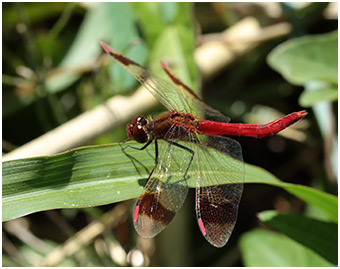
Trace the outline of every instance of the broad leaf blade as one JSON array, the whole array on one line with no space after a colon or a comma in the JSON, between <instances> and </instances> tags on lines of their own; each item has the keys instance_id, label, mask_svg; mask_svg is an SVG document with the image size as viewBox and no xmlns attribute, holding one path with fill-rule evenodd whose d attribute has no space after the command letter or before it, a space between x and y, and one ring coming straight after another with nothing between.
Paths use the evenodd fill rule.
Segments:
<instances>
[{"instance_id":1,"label":"broad leaf blade","mask_svg":"<svg viewBox=\"0 0 340 269\"><path fill-rule=\"evenodd\" d=\"M260 214L259 215L260 220L283 233L298 242L314 251L333 264L337 264L338 256L338 228L337 224L313 219L303 216L288 214L280 214L275 211L267 211Z\"/></svg>"},{"instance_id":2,"label":"broad leaf blade","mask_svg":"<svg viewBox=\"0 0 340 269\"><path fill-rule=\"evenodd\" d=\"M269 172L259 167L247 164L245 167L246 174L245 175L245 183L257 183L268 184L282 188L294 195L298 197L305 202L313 205L320 209L327 214L330 220L337 222L338 220L338 199L334 196L320 191L307 186L289 183L284 182L280 181Z\"/></svg>"},{"instance_id":3,"label":"broad leaf blade","mask_svg":"<svg viewBox=\"0 0 340 269\"><path fill-rule=\"evenodd\" d=\"M3 221L8 220L39 211L60 208L91 207L116 202L136 197L140 194L148 176L154 166L154 145L150 145L145 151L136 150L128 147L123 150L120 144L93 146L74 149L57 155L51 156L10 161L3 163L2 177L3 200ZM263 183L281 187L325 211L332 220L337 219L337 199L333 196L305 186L283 183L263 169L246 164L245 168L246 174L245 183ZM188 181L189 187L195 187L194 175ZM217 180L220 185L228 183L224 177ZM190 173L194 173L198 168L193 165L190 169ZM132 145L137 146L133 141L123 146ZM166 142L160 141L160 144Z\"/></svg>"},{"instance_id":4,"label":"broad leaf blade","mask_svg":"<svg viewBox=\"0 0 340 269\"><path fill-rule=\"evenodd\" d=\"M46 157L34 158L3 162L3 220L8 220L34 212L51 209L60 208L86 207L111 203L128 199L134 198L141 192L143 183L139 183L139 179L146 179L148 175L146 168L137 161L133 167L133 162L126 155L122 154L122 148L117 144L109 146L89 147L76 149L57 155ZM145 160L143 156L138 156L139 160L147 165L151 169L153 161L150 157ZM136 156L140 151L136 151Z\"/></svg>"},{"instance_id":5,"label":"broad leaf blade","mask_svg":"<svg viewBox=\"0 0 340 269\"><path fill-rule=\"evenodd\" d=\"M77 70L93 64L101 51L98 41L106 37L111 34L110 25L102 22L107 20L113 14L109 12L115 9L114 5L109 3L102 3L104 4L99 4L89 10L84 19L71 47L60 64L59 67L62 72L48 78L46 82L46 87L48 92L53 93L60 91L64 89L76 81L80 76L80 74L76 72L70 72L70 70L75 71Z\"/></svg>"},{"instance_id":6,"label":"broad leaf blade","mask_svg":"<svg viewBox=\"0 0 340 269\"><path fill-rule=\"evenodd\" d=\"M299 104L304 107L310 107L321 101L327 101L334 102L338 100L338 89L336 88L322 88L324 89L319 89L311 91L309 91L305 90L301 95L299 99Z\"/></svg>"},{"instance_id":7,"label":"broad leaf blade","mask_svg":"<svg viewBox=\"0 0 340 269\"><path fill-rule=\"evenodd\" d=\"M337 31L331 33L312 36L307 36L285 42L272 51L268 58L269 65L284 76L286 80L293 84L299 85L303 85L310 81L323 81L332 83L337 85L338 81L338 34Z\"/></svg>"},{"instance_id":8,"label":"broad leaf blade","mask_svg":"<svg viewBox=\"0 0 340 269\"><path fill-rule=\"evenodd\" d=\"M161 60L167 63L183 82L193 89L198 89L199 84L198 79L197 70L193 56L195 48L195 29L192 17L192 3L164 3L151 3L145 4L137 3L133 3L134 10L145 35L145 38L150 47L150 63L149 67L152 72L164 78L166 77L160 63Z\"/></svg>"},{"instance_id":9,"label":"broad leaf blade","mask_svg":"<svg viewBox=\"0 0 340 269\"><path fill-rule=\"evenodd\" d=\"M262 229L255 229L244 234L239 242L239 246L241 250L243 262L245 266L268 267L274 267L281 266L279 267L320 266L333 266L335 265L328 262L309 249L301 245L284 235Z\"/></svg>"}]
</instances>

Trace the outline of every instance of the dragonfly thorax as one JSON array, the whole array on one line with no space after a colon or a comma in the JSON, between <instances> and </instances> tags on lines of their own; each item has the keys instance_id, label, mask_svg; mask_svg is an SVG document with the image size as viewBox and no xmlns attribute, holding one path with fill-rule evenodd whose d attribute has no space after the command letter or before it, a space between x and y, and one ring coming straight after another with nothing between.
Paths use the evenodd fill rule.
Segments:
<instances>
[{"instance_id":1,"label":"dragonfly thorax","mask_svg":"<svg viewBox=\"0 0 340 269\"><path fill-rule=\"evenodd\" d=\"M128 127L127 129L129 137L134 140L140 143L144 143L147 142L148 138L148 136L144 129L144 126L148 124L148 123L147 119L143 116L138 116L134 118L132 122Z\"/></svg>"}]
</instances>

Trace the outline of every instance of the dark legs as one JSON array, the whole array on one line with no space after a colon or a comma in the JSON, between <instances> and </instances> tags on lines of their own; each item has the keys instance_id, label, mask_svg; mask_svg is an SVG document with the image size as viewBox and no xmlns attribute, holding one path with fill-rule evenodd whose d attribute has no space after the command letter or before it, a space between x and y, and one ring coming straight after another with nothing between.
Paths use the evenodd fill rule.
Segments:
<instances>
[{"instance_id":1,"label":"dark legs","mask_svg":"<svg viewBox=\"0 0 340 269\"><path fill-rule=\"evenodd\" d=\"M157 139L153 139L155 140L150 140L144 145L140 148L129 145L125 146L128 147L139 150L143 150L147 148L152 142L153 141L155 141L155 166L153 169L153 170L150 175L151 175L156 168L158 163L159 157L158 143ZM187 167L184 176L184 180L190 167L194 157L195 152L189 148L178 143L173 141L166 141L171 145L173 145L178 147L189 152L191 155L189 163Z\"/></svg>"},{"instance_id":2,"label":"dark legs","mask_svg":"<svg viewBox=\"0 0 340 269\"><path fill-rule=\"evenodd\" d=\"M149 140L147 143L140 148L129 145L128 145L125 147L123 149L127 147L128 147L138 150L143 150L147 148L153 141L154 140ZM155 139L155 162L156 166L158 162L158 146L157 139Z\"/></svg>"},{"instance_id":3,"label":"dark legs","mask_svg":"<svg viewBox=\"0 0 340 269\"><path fill-rule=\"evenodd\" d=\"M176 146L189 152L191 155L190 161L185 172L184 177L185 178L188 171L191 165L192 161L194 157L195 152L187 147L184 146L172 141L168 141L169 144L172 144Z\"/></svg>"}]
</instances>

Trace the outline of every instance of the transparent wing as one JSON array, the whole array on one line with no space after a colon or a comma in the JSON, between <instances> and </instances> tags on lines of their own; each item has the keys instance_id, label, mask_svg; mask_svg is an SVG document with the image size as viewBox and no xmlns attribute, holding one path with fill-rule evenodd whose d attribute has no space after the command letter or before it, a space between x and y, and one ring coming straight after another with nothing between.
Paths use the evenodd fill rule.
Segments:
<instances>
[{"instance_id":1,"label":"transparent wing","mask_svg":"<svg viewBox=\"0 0 340 269\"><path fill-rule=\"evenodd\" d=\"M182 148L176 146L170 143L161 143L160 150L159 161L149 178L143 191L136 203L134 214L134 226L139 235L145 238L149 238L153 237L163 230L172 220L179 209L182 205L187 195L188 187L186 179L184 178L189 165L193 157L192 153ZM171 139L172 134L172 130L170 129L168 134Z\"/></svg>"},{"instance_id":2,"label":"transparent wing","mask_svg":"<svg viewBox=\"0 0 340 269\"><path fill-rule=\"evenodd\" d=\"M169 110L177 110L175 111L190 113L198 119L207 119L222 122L229 122L230 119L220 113L207 105L187 86L173 74L169 68L162 62L162 66L166 74L172 82L171 83L152 74L146 69L135 62L129 59L102 42L101 44L105 51L109 54L145 87L161 103Z\"/></svg>"},{"instance_id":3,"label":"transparent wing","mask_svg":"<svg viewBox=\"0 0 340 269\"><path fill-rule=\"evenodd\" d=\"M166 227L172 220L178 210L184 202L188 189L186 182L188 164L192 161L197 169L187 174L194 174L196 179L196 211L198 223L204 237L214 246L221 247L225 245L228 240L236 222L238 207L242 193L244 172L241 149L240 145L234 140L219 136L207 136L195 134L191 134L187 141L188 150L168 144L161 149L159 159L160 161L151 175L141 195L136 204L134 218L135 228L142 237L153 237ZM102 48L125 68L163 104L169 110L175 110L181 112L190 113L198 119L206 119L221 122L230 122L228 118L205 104L183 83L162 63L162 67L173 84L153 75L140 65L111 49L101 42ZM226 179L230 184L218 184L221 178ZM171 133L167 136L171 141Z\"/></svg>"},{"instance_id":4,"label":"transparent wing","mask_svg":"<svg viewBox=\"0 0 340 269\"><path fill-rule=\"evenodd\" d=\"M241 197L243 189L244 168L242 158L241 147L238 142L228 138L220 136L199 136L199 140L203 143L204 147L195 146L195 157L196 165L200 166L199 171L196 175L196 213L198 224L203 235L209 243L216 247L223 247L227 242L233 230L237 219L238 207ZM218 182L221 178L230 183L221 185Z\"/></svg>"}]
</instances>

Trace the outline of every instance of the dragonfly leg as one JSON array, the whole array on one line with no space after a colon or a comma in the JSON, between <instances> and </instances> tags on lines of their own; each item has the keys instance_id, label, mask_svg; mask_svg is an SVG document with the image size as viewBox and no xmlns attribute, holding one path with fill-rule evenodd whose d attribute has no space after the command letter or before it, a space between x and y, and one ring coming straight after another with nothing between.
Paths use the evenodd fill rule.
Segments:
<instances>
[{"instance_id":1,"label":"dragonfly leg","mask_svg":"<svg viewBox=\"0 0 340 269\"><path fill-rule=\"evenodd\" d=\"M142 146L144 147L139 148L134 146L128 145L127 145L124 147L122 148L124 149L128 147L139 150L143 150L149 146L152 142L154 140L150 140L144 145Z\"/></svg>"},{"instance_id":2,"label":"dragonfly leg","mask_svg":"<svg viewBox=\"0 0 340 269\"><path fill-rule=\"evenodd\" d=\"M147 148L153 141L152 139L150 140L144 145L142 146L144 147L139 148L134 146L128 145L127 145L121 149L126 150L124 149L128 147L131 148L138 150L143 150ZM155 162L157 165L158 161L158 146L156 138L155 140Z\"/></svg>"},{"instance_id":3,"label":"dragonfly leg","mask_svg":"<svg viewBox=\"0 0 340 269\"><path fill-rule=\"evenodd\" d=\"M185 172L184 177L185 178L188 171L190 167L194 157L195 152L187 147L183 146L184 145L179 144L176 142L172 141L168 141L169 143L174 145L187 151L191 154L191 157L189 163Z\"/></svg>"},{"instance_id":4,"label":"dragonfly leg","mask_svg":"<svg viewBox=\"0 0 340 269\"><path fill-rule=\"evenodd\" d=\"M158 143L156 138L155 140L155 168L157 166L158 162Z\"/></svg>"},{"instance_id":5,"label":"dragonfly leg","mask_svg":"<svg viewBox=\"0 0 340 269\"><path fill-rule=\"evenodd\" d=\"M147 179L149 180L150 177L153 173L157 166L158 162L158 146L157 139L155 139L155 165L153 169L150 174L149 178ZM134 146L128 145L127 145L121 149L123 149L123 150L128 147L131 148L138 150L143 150L145 149L152 143L153 139L149 140L145 145L142 146L144 147L139 148Z\"/></svg>"}]
</instances>

